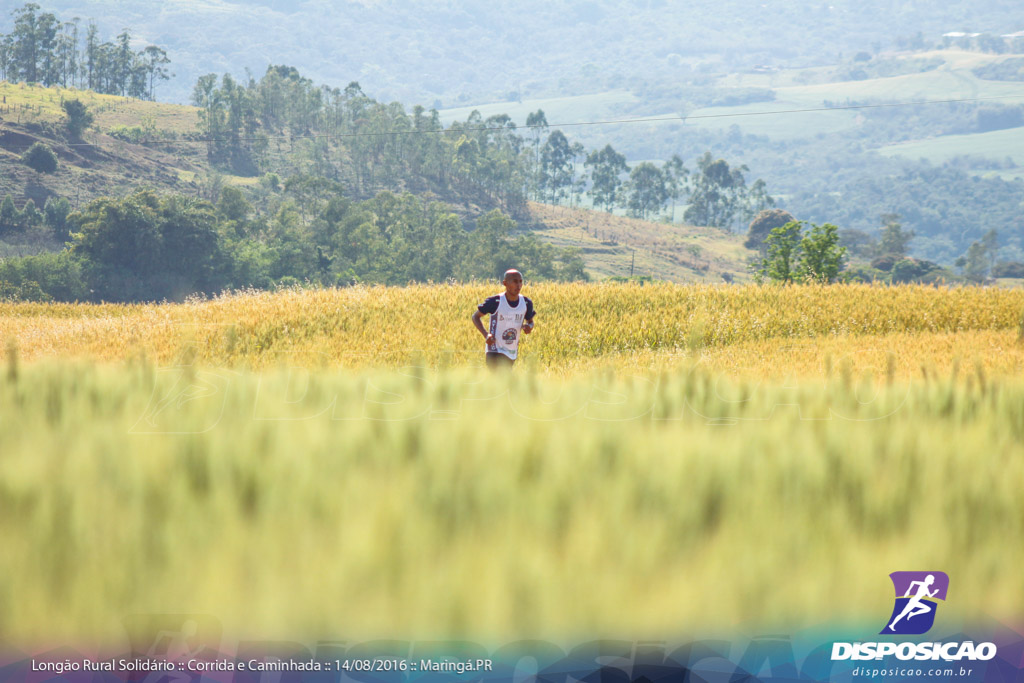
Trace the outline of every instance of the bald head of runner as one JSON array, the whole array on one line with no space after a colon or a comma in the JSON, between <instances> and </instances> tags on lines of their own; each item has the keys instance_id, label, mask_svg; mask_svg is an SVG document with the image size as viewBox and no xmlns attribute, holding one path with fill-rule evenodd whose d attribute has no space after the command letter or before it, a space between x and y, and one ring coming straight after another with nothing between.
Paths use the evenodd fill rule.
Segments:
<instances>
[{"instance_id":1,"label":"bald head of runner","mask_svg":"<svg viewBox=\"0 0 1024 683\"><path fill-rule=\"evenodd\" d=\"M509 269L504 273L502 282L505 287L505 296L508 301L513 302L518 300L519 293L523 284L523 278L521 273L515 269Z\"/></svg>"}]
</instances>

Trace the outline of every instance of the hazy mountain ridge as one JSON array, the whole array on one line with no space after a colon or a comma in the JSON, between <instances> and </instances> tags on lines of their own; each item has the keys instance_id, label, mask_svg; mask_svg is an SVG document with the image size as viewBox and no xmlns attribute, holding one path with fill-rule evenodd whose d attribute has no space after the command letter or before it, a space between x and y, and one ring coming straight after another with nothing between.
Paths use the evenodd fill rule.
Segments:
<instances>
[{"instance_id":1,"label":"hazy mountain ridge","mask_svg":"<svg viewBox=\"0 0 1024 683\"><path fill-rule=\"evenodd\" d=\"M681 7L663 1L629 2L555 0L492 4L455 0L439 3L399 0L376 2L202 2L140 0L125 4L96 0L56 0L46 5L63 20L94 18L103 32L112 34L130 25L140 43L146 41L167 47L177 78L163 87L161 98L185 103L198 76L208 72L261 75L269 64L294 64L313 80L339 86L358 79L366 92L379 99L445 105L480 102L515 93L533 97L556 92L561 95L628 86L633 79L661 77L667 85L694 70L726 71L762 63L801 66L836 62L839 53L892 47L896 39L921 33L930 43L952 30L1003 33L1024 29L1016 3L1000 0L942 3L887 0L834 0L830 3L799 5L740 0L723 3L699 0Z\"/></svg>"}]
</instances>

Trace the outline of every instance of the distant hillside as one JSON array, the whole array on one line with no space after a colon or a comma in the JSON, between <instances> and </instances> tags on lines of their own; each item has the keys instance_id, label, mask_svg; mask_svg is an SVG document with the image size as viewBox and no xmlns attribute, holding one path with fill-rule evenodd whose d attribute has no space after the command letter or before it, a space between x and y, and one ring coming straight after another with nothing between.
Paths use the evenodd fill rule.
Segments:
<instances>
[{"instance_id":1,"label":"distant hillside","mask_svg":"<svg viewBox=\"0 0 1024 683\"><path fill-rule=\"evenodd\" d=\"M530 202L529 207L536 235L542 240L560 247L580 248L587 273L596 279L615 277L648 277L663 281L716 283L750 281L746 262L756 254L742 245L744 237L718 229L653 222L610 214L606 212L548 205Z\"/></svg>"},{"instance_id":2,"label":"distant hillside","mask_svg":"<svg viewBox=\"0 0 1024 683\"><path fill-rule=\"evenodd\" d=\"M113 35L130 26L139 46L155 43L167 49L175 79L160 87L161 97L186 103L199 75L229 71L241 78L247 68L258 77L271 63L295 65L315 81L342 84L357 79L371 95L386 101L458 104L596 92L653 82L670 89L681 79L750 68L756 65L812 66L833 63L839 54L852 54L876 44L883 50L910 44L913 38L934 43L948 30L999 34L1022 30L1019 2L1012 0L949 0L940 3L917 0L851 0L768 2L761 0L689 0L519 0L514 3L488 3L475 0L293 0L131 0L53 0L44 4L63 21L95 19L102 35ZM0 30L8 30L10 19L0 16Z\"/></svg>"}]
</instances>

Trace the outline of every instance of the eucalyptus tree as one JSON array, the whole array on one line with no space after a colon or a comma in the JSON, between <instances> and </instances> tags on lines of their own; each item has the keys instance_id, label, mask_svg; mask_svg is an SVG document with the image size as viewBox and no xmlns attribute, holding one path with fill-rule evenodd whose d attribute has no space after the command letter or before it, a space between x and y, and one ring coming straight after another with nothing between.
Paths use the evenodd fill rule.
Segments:
<instances>
[{"instance_id":1,"label":"eucalyptus tree","mask_svg":"<svg viewBox=\"0 0 1024 683\"><path fill-rule=\"evenodd\" d=\"M555 130L550 134L541 151L540 174L540 186L542 190L546 190L551 201L557 203L560 198L564 197L572 184L573 150L565 135L559 130Z\"/></svg>"},{"instance_id":2,"label":"eucalyptus tree","mask_svg":"<svg viewBox=\"0 0 1024 683\"><path fill-rule=\"evenodd\" d=\"M533 169L532 173L534 198L539 199L542 193L541 186L541 173L540 142L549 125L545 114L542 109L538 109L537 111L529 114L526 120L526 127L531 130L533 141L534 153L532 161Z\"/></svg>"},{"instance_id":3,"label":"eucalyptus tree","mask_svg":"<svg viewBox=\"0 0 1024 683\"><path fill-rule=\"evenodd\" d=\"M665 185L668 198L672 200L672 208L671 219L675 221L675 216L676 202L685 194L689 172L685 167L682 159L678 154L674 154L662 167L662 172L665 178Z\"/></svg>"},{"instance_id":4,"label":"eucalyptus tree","mask_svg":"<svg viewBox=\"0 0 1024 683\"><path fill-rule=\"evenodd\" d=\"M615 151L611 145L607 144L603 149L593 151L587 155L584 165L589 171L591 182L591 188L590 193L595 207L602 207L610 213L613 209L622 184L622 175L629 172L629 168L623 155Z\"/></svg>"},{"instance_id":5,"label":"eucalyptus tree","mask_svg":"<svg viewBox=\"0 0 1024 683\"><path fill-rule=\"evenodd\" d=\"M664 204L668 196L664 174L657 166L650 162L643 162L633 167L630 173L627 204L630 213L641 218L646 218L653 212L657 212Z\"/></svg>"},{"instance_id":6,"label":"eucalyptus tree","mask_svg":"<svg viewBox=\"0 0 1024 683\"><path fill-rule=\"evenodd\" d=\"M692 177L689 196L690 205L683 217L692 224L725 228L729 228L738 217L746 215L748 194L744 175L749 169L744 165L732 167L723 159L715 159L708 151L697 161L698 171Z\"/></svg>"}]
</instances>

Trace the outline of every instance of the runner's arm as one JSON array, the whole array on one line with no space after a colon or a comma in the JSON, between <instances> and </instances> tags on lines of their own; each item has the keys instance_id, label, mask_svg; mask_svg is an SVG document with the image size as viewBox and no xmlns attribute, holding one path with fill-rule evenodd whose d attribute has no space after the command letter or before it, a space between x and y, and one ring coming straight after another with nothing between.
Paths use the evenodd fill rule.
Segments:
<instances>
[{"instance_id":1,"label":"runner's arm","mask_svg":"<svg viewBox=\"0 0 1024 683\"><path fill-rule=\"evenodd\" d=\"M472 313L472 320L474 325L483 336L489 345L493 345L494 343L493 335L489 334L482 324L481 319L485 314L481 313L479 310Z\"/></svg>"},{"instance_id":2,"label":"runner's arm","mask_svg":"<svg viewBox=\"0 0 1024 683\"><path fill-rule=\"evenodd\" d=\"M534 319L535 321L536 312L530 299L526 298L527 307L526 318L522 327L523 334L529 334L533 329L535 325Z\"/></svg>"}]
</instances>

